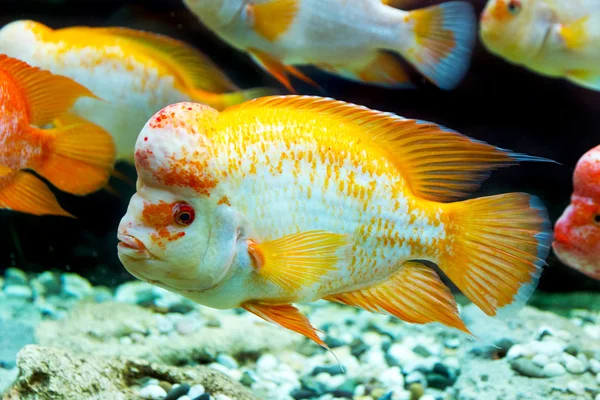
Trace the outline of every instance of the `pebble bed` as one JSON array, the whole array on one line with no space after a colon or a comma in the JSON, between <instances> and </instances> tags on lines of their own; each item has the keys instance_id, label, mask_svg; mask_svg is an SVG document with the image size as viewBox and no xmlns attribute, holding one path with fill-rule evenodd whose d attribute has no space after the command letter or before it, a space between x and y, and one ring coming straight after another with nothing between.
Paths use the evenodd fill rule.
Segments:
<instances>
[{"instance_id":1,"label":"pebble bed","mask_svg":"<svg viewBox=\"0 0 600 400\"><path fill-rule=\"evenodd\" d=\"M538 327L528 340L519 342L508 339L496 341L494 351L482 350L467 335L436 325L410 325L389 316L376 315L351 308L320 301L313 304L298 306L323 333L323 338L332 351L327 351L305 339L299 345L276 354L266 352L235 357L229 354L217 354L206 364L248 387L258 399L290 399L425 400L443 400L462 399L454 384L467 371L460 371L466 357L481 357L484 352L491 359L503 359L518 376L532 378L531 382L548 381L568 377L566 383L554 387L555 393L567 399L600 400L600 351L587 349L587 343L575 343L570 332L552 327ZM120 338L121 345L142 342L150 335L178 338L219 323L219 315L244 313L239 310L215 311L199 306L177 295L141 282L128 282L114 290L104 287L94 287L85 279L75 274L46 272L32 277L17 268L10 268L0 280L0 319L15 318L16 310L28 309L32 319L60 319L65 317L71 308L81 301L130 303L161 311L154 314L156 328L141 327ZM149 377L136 383L135 387L140 399L175 400L228 400L227 395L207 393L204 386L181 382L175 385ZM571 322L582 329L591 340L600 342L600 314L575 309L570 317Z\"/></svg>"}]
</instances>

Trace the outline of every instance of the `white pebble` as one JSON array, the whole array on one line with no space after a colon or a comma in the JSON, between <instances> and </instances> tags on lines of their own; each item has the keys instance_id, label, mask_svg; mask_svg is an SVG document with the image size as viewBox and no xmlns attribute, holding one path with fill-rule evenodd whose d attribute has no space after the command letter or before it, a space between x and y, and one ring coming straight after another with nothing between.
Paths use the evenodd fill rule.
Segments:
<instances>
[{"instance_id":1,"label":"white pebble","mask_svg":"<svg viewBox=\"0 0 600 400\"><path fill-rule=\"evenodd\" d=\"M217 400L232 400L229 396L222 394L217 394L213 397Z\"/></svg>"},{"instance_id":2,"label":"white pebble","mask_svg":"<svg viewBox=\"0 0 600 400\"><path fill-rule=\"evenodd\" d=\"M567 371L573 374L581 374L585 372L586 368L584 364L579 360L575 357L569 354L565 353L562 355L562 359Z\"/></svg>"},{"instance_id":3,"label":"white pebble","mask_svg":"<svg viewBox=\"0 0 600 400\"><path fill-rule=\"evenodd\" d=\"M533 363L540 367L544 367L545 366L550 362L550 358L547 355L543 354L536 354L532 359Z\"/></svg>"},{"instance_id":4,"label":"white pebble","mask_svg":"<svg viewBox=\"0 0 600 400\"><path fill-rule=\"evenodd\" d=\"M595 400L600 400L600 393L596 395Z\"/></svg>"},{"instance_id":5,"label":"white pebble","mask_svg":"<svg viewBox=\"0 0 600 400\"><path fill-rule=\"evenodd\" d=\"M130 345L134 342L133 341L130 336L124 336L119 339L120 344L125 345Z\"/></svg>"},{"instance_id":6,"label":"white pebble","mask_svg":"<svg viewBox=\"0 0 600 400\"><path fill-rule=\"evenodd\" d=\"M192 400L192 398L187 395L184 395L180 397L176 400Z\"/></svg>"},{"instance_id":7,"label":"white pebble","mask_svg":"<svg viewBox=\"0 0 600 400\"><path fill-rule=\"evenodd\" d=\"M164 398L167 394L165 390L161 387L156 385L149 385L151 386L146 386L142 388L139 392L139 396L144 399L153 400L160 400Z\"/></svg>"},{"instance_id":8,"label":"white pebble","mask_svg":"<svg viewBox=\"0 0 600 400\"><path fill-rule=\"evenodd\" d=\"M257 361L257 368L260 372L264 372L269 371L277 367L278 363L278 361L276 357L270 354L263 354Z\"/></svg>"},{"instance_id":9,"label":"white pebble","mask_svg":"<svg viewBox=\"0 0 600 400\"><path fill-rule=\"evenodd\" d=\"M12 285L4 287L4 291L7 297L20 299L25 300L30 300L33 296L32 290L29 286L23 285Z\"/></svg>"},{"instance_id":10,"label":"white pebble","mask_svg":"<svg viewBox=\"0 0 600 400\"><path fill-rule=\"evenodd\" d=\"M596 381L600 386L600 372L596 374Z\"/></svg>"},{"instance_id":11,"label":"white pebble","mask_svg":"<svg viewBox=\"0 0 600 400\"><path fill-rule=\"evenodd\" d=\"M436 399L433 395L427 394L428 395L424 395L418 400L436 400Z\"/></svg>"},{"instance_id":12,"label":"white pebble","mask_svg":"<svg viewBox=\"0 0 600 400\"><path fill-rule=\"evenodd\" d=\"M529 345L532 351L537 354L544 354L550 357L557 355L559 355L563 352L565 348L564 344L554 340L547 340L542 342L536 341L529 343Z\"/></svg>"},{"instance_id":13,"label":"white pebble","mask_svg":"<svg viewBox=\"0 0 600 400\"><path fill-rule=\"evenodd\" d=\"M566 373L566 369L560 364L556 362L552 362L552 363L546 365L543 369L543 374L548 377L553 377L563 375Z\"/></svg>"},{"instance_id":14,"label":"white pebble","mask_svg":"<svg viewBox=\"0 0 600 400\"><path fill-rule=\"evenodd\" d=\"M600 373L600 361L599 361L595 359L590 359L589 362L591 371L596 374Z\"/></svg>"},{"instance_id":15,"label":"white pebble","mask_svg":"<svg viewBox=\"0 0 600 400\"><path fill-rule=\"evenodd\" d=\"M507 360L513 360L524 356L525 354L525 348L522 346L518 344L512 346L509 350L506 355Z\"/></svg>"},{"instance_id":16,"label":"white pebble","mask_svg":"<svg viewBox=\"0 0 600 400\"><path fill-rule=\"evenodd\" d=\"M364 396L366 392L366 388L364 384L363 386L362 384L355 387L353 395L357 397Z\"/></svg>"},{"instance_id":17,"label":"white pebble","mask_svg":"<svg viewBox=\"0 0 600 400\"><path fill-rule=\"evenodd\" d=\"M568 382L567 386L567 390L574 394L581 395L585 394L585 388L583 384L579 381L575 380Z\"/></svg>"},{"instance_id":18,"label":"white pebble","mask_svg":"<svg viewBox=\"0 0 600 400\"><path fill-rule=\"evenodd\" d=\"M193 399L205 393L205 389L203 385L199 384L198 384L191 386L189 392L188 391L188 396Z\"/></svg>"},{"instance_id":19,"label":"white pebble","mask_svg":"<svg viewBox=\"0 0 600 400\"><path fill-rule=\"evenodd\" d=\"M399 367L395 366L397 367L392 367L385 370L378 376L378 380L386 387L399 386L404 386L404 378L401 372Z\"/></svg>"}]
</instances>

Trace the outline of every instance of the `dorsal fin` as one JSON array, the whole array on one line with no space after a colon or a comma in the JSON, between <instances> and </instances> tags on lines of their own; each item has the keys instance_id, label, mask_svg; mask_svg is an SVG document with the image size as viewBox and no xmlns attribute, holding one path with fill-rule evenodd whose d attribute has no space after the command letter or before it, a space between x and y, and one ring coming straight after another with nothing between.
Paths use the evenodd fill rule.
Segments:
<instances>
[{"instance_id":1,"label":"dorsal fin","mask_svg":"<svg viewBox=\"0 0 600 400\"><path fill-rule=\"evenodd\" d=\"M180 72L180 77L188 88L201 89L215 93L222 93L239 90L239 89L209 58L193 47L183 42L164 35L143 31L126 28L114 27L88 28L93 32L120 38L136 44L151 52L163 62Z\"/></svg>"},{"instance_id":2,"label":"dorsal fin","mask_svg":"<svg viewBox=\"0 0 600 400\"><path fill-rule=\"evenodd\" d=\"M354 128L355 133L369 144L377 147L399 170L415 194L423 199L441 202L449 202L463 199L476 190L494 169L514 165L521 161L552 161L542 158L514 153L465 136L459 133L430 122L406 119L393 114L372 110L366 107L322 97L308 96L271 96L253 100L227 109L227 113L242 109L255 108L271 108L288 109L315 114L315 117L335 119L338 125Z\"/></svg>"}]
</instances>

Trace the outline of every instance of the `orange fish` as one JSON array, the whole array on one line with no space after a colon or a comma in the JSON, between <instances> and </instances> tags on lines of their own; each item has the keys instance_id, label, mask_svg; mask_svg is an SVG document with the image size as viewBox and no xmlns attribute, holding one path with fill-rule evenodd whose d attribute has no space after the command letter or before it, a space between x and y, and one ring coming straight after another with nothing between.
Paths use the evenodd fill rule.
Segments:
<instances>
[{"instance_id":1,"label":"orange fish","mask_svg":"<svg viewBox=\"0 0 600 400\"><path fill-rule=\"evenodd\" d=\"M195 103L180 103L164 108L147 123L137 139L135 159L138 176L137 188L118 230L120 258L127 270L138 278L180 294L206 306L222 309L240 307L325 345L307 319L292 304L322 299L389 314L413 323L439 322L463 331L469 331L459 316L455 299L434 270L426 266L423 261L435 262L466 296L489 315L495 315L527 300L535 287L551 243L551 226L540 199L520 192L466 200L491 170L525 161L548 161L500 149L428 122L412 120L331 99L300 96L274 96L245 102L221 112Z\"/></svg>"},{"instance_id":2,"label":"orange fish","mask_svg":"<svg viewBox=\"0 0 600 400\"><path fill-rule=\"evenodd\" d=\"M585 154L579 161L576 167L573 178L574 186L574 192L571 199L571 203L557 222L555 226L555 241L553 245L554 252L562 262L591 277L600 280L600 145Z\"/></svg>"},{"instance_id":3,"label":"orange fish","mask_svg":"<svg viewBox=\"0 0 600 400\"><path fill-rule=\"evenodd\" d=\"M400 57L437 86L447 90L455 88L467 73L476 36L476 17L470 2L454 1L407 12L396 7L406 3L393 0L184 0L185 5L208 27L232 46L248 53L262 67L293 92L289 77L294 76L316 86L314 82L293 65L313 65L325 71L356 81L387 87L404 87L413 86L407 69Z\"/></svg>"},{"instance_id":4,"label":"orange fish","mask_svg":"<svg viewBox=\"0 0 600 400\"><path fill-rule=\"evenodd\" d=\"M65 114L79 97L95 97L89 90L68 78L50 73L4 55L0 55L0 150L0 208L38 215L48 214L70 216L58 203L53 193L40 178L23 170L31 169L47 179L60 190L78 195L85 195L103 188L107 182L115 160L115 148L110 134L99 127L73 115ZM60 126L52 129L42 129L50 123Z\"/></svg>"}]
</instances>

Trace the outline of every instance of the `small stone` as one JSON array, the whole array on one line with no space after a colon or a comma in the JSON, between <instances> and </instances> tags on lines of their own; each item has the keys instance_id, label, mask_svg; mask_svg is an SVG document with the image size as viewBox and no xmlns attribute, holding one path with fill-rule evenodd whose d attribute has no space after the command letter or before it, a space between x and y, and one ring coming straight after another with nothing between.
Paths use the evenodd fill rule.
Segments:
<instances>
[{"instance_id":1,"label":"small stone","mask_svg":"<svg viewBox=\"0 0 600 400\"><path fill-rule=\"evenodd\" d=\"M543 375L547 377L552 377L564 375L566 373L566 369L560 364L556 362L554 362L547 364L543 369Z\"/></svg>"},{"instance_id":2,"label":"small stone","mask_svg":"<svg viewBox=\"0 0 600 400\"><path fill-rule=\"evenodd\" d=\"M550 357L554 356L559 355L564 351L565 347L563 344L553 340L547 340L542 342L536 341L529 343L529 346L534 353L539 354L544 354Z\"/></svg>"},{"instance_id":3,"label":"small stone","mask_svg":"<svg viewBox=\"0 0 600 400\"><path fill-rule=\"evenodd\" d=\"M507 353L505 357L509 360L514 360L518 358L523 357L525 353L525 349L520 345L518 344L511 346Z\"/></svg>"},{"instance_id":4,"label":"small stone","mask_svg":"<svg viewBox=\"0 0 600 400\"><path fill-rule=\"evenodd\" d=\"M600 373L600 361L597 360L592 358L592 359L589 360L589 365L592 372L596 374Z\"/></svg>"},{"instance_id":5,"label":"small stone","mask_svg":"<svg viewBox=\"0 0 600 400\"><path fill-rule=\"evenodd\" d=\"M161 387L157 385L150 385L142 388L141 389L138 394L142 399L153 400L162 400L168 393Z\"/></svg>"},{"instance_id":6,"label":"small stone","mask_svg":"<svg viewBox=\"0 0 600 400\"><path fill-rule=\"evenodd\" d=\"M332 336L328 335L326 335L323 341L330 348L335 348L340 347L346 344L345 342Z\"/></svg>"},{"instance_id":7,"label":"small stone","mask_svg":"<svg viewBox=\"0 0 600 400\"><path fill-rule=\"evenodd\" d=\"M567 371L572 374L581 374L585 372L587 368L580 360L570 354L564 353L562 357L565 366Z\"/></svg>"},{"instance_id":8,"label":"small stone","mask_svg":"<svg viewBox=\"0 0 600 400\"><path fill-rule=\"evenodd\" d=\"M549 327L543 326L539 328L536 338L538 340L542 340L544 337L549 336L555 336L555 330Z\"/></svg>"},{"instance_id":9,"label":"small stone","mask_svg":"<svg viewBox=\"0 0 600 400\"><path fill-rule=\"evenodd\" d=\"M191 386L189 390L188 395L190 398L194 399L199 396L205 393L205 388L204 386L200 384L196 384L196 385Z\"/></svg>"},{"instance_id":10,"label":"small stone","mask_svg":"<svg viewBox=\"0 0 600 400\"><path fill-rule=\"evenodd\" d=\"M59 294L61 286L59 277L54 273L50 271L45 271L38 276L33 280L41 285L44 289L46 295L50 295Z\"/></svg>"},{"instance_id":11,"label":"small stone","mask_svg":"<svg viewBox=\"0 0 600 400\"><path fill-rule=\"evenodd\" d=\"M390 388L394 386L404 386L404 377L401 372L399 367L395 366L396 367L391 367L385 370L378 375L377 379L386 387Z\"/></svg>"},{"instance_id":12,"label":"small stone","mask_svg":"<svg viewBox=\"0 0 600 400\"><path fill-rule=\"evenodd\" d=\"M428 374L427 377L428 386L436 389L443 390L447 387L452 385L454 381L440 374L434 374L436 373L433 374Z\"/></svg>"},{"instance_id":13,"label":"small stone","mask_svg":"<svg viewBox=\"0 0 600 400\"><path fill-rule=\"evenodd\" d=\"M428 357L434 354L425 346L421 344L420 344L416 346L411 350L414 352L414 353L423 357Z\"/></svg>"},{"instance_id":14,"label":"small stone","mask_svg":"<svg viewBox=\"0 0 600 400\"><path fill-rule=\"evenodd\" d=\"M141 379L142 386L159 385L160 380L153 378L147 377Z\"/></svg>"},{"instance_id":15,"label":"small stone","mask_svg":"<svg viewBox=\"0 0 600 400\"><path fill-rule=\"evenodd\" d=\"M216 400L232 400L229 396L222 394L216 394L215 397Z\"/></svg>"},{"instance_id":16,"label":"small stone","mask_svg":"<svg viewBox=\"0 0 600 400\"><path fill-rule=\"evenodd\" d=\"M546 355L542 354L536 354L532 359L533 363L542 368L550 362L550 358Z\"/></svg>"},{"instance_id":17,"label":"small stone","mask_svg":"<svg viewBox=\"0 0 600 400\"><path fill-rule=\"evenodd\" d=\"M310 399L315 398L315 394L313 391L301 388L299 389L295 389L290 392L290 396L295 399L297 400Z\"/></svg>"},{"instance_id":18,"label":"small stone","mask_svg":"<svg viewBox=\"0 0 600 400\"><path fill-rule=\"evenodd\" d=\"M30 300L33 298L33 294L32 290L29 286L23 285L19 285L13 284L15 285L5 286L4 291L7 297L15 299L26 300Z\"/></svg>"},{"instance_id":19,"label":"small stone","mask_svg":"<svg viewBox=\"0 0 600 400\"><path fill-rule=\"evenodd\" d=\"M344 372L343 368L339 365L328 365L324 366L318 366L314 368L311 374L313 376L315 376L319 374L324 372L332 376L337 375L345 373Z\"/></svg>"},{"instance_id":20,"label":"small stone","mask_svg":"<svg viewBox=\"0 0 600 400\"><path fill-rule=\"evenodd\" d=\"M347 398L352 399L353 397L353 392L351 391L344 390L340 389L336 389L330 392L335 398Z\"/></svg>"},{"instance_id":21,"label":"small stone","mask_svg":"<svg viewBox=\"0 0 600 400\"><path fill-rule=\"evenodd\" d=\"M159 314L156 314L155 319L156 317L156 326L159 332L164 334L172 332L174 329L174 323L168 318L163 315Z\"/></svg>"},{"instance_id":22,"label":"small stone","mask_svg":"<svg viewBox=\"0 0 600 400\"><path fill-rule=\"evenodd\" d=\"M278 363L278 361L276 357L271 354L264 354L258 359L256 364L257 366L257 370L261 372L267 372L272 370L277 367Z\"/></svg>"},{"instance_id":23,"label":"small stone","mask_svg":"<svg viewBox=\"0 0 600 400\"><path fill-rule=\"evenodd\" d=\"M120 337L119 340L120 344L128 346L129 345L133 344L133 340L128 336L122 336L124 337Z\"/></svg>"},{"instance_id":24,"label":"small stone","mask_svg":"<svg viewBox=\"0 0 600 400\"><path fill-rule=\"evenodd\" d=\"M187 395L185 395L180 397L176 400L192 400L192 398Z\"/></svg>"},{"instance_id":25,"label":"small stone","mask_svg":"<svg viewBox=\"0 0 600 400\"><path fill-rule=\"evenodd\" d=\"M185 318L180 320L176 322L175 327L176 331L180 334L186 336L184 335L189 335L195 332L196 332L199 327L199 325L195 322L189 319Z\"/></svg>"},{"instance_id":26,"label":"small stone","mask_svg":"<svg viewBox=\"0 0 600 400\"><path fill-rule=\"evenodd\" d=\"M132 281L119 285L115 294L115 301L124 303L135 304L142 304L146 305L153 304L154 300L159 296L154 293L152 286L145 282L137 281Z\"/></svg>"},{"instance_id":27,"label":"small stone","mask_svg":"<svg viewBox=\"0 0 600 400\"><path fill-rule=\"evenodd\" d=\"M406 376L405 381L407 385L410 385L414 383L418 383L426 387L427 383L427 382L426 378L424 374L418 371L414 371Z\"/></svg>"},{"instance_id":28,"label":"small stone","mask_svg":"<svg viewBox=\"0 0 600 400\"><path fill-rule=\"evenodd\" d=\"M11 267L6 269L5 274L5 283L4 281L5 286L16 285L27 285L28 281L27 273L17 268Z\"/></svg>"},{"instance_id":29,"label":"small stone","mask_svg":"<svg viewBox=\"0 0 600 400\"><path fill-rule=\"evenodd\" d=\"M419 400L436 400L436 398L432 395L427 394L427 395L422 396Z\"/></svg>"},{"instance_id":30,"label":"small stone","mask_svg":"<svg viewBox=\"0 0 600 400\"><path fill-rule=\"evenodd\" d=\"M580 352L580 348L577 344L571 343L565 347L564 352L573 356L575 356Z\"/></svg>"},{"instance_id":31,"label":"small stone","mask_svg":"<svg viewBox=\"0 0 600 400\"><path fill-rule=\"evenodd\" d=\"M595 398L595 400L600 400L600 393L598 393Z\"/></svg>"},{"instance_id":32,"label":"small stone","mask_svg":"<svg viewBox=\"0 0 600 400\"><path fill-rule=\"evenodd\" d=\"M458 349L461 343L460 339L456 338L450 338L452 339L448 339L443 342L444 347L448 348L449 349Z\"/></svg>"},{"instance_id":33,"label":"small stone","mask_svg":"<svg viewBox=\"0 0 600 400\"><path fill-rule=\"evenodd\" d=\"M72 273L62 273L61 276L61 295L68 298L84 299L93 295L93 287L88 280L76 274Z\"/></svg>"},{"instance_id":34,"label":"small stone","mask_svg":"<svg viewBox=\"0 0 600 400\"><path fill-rule=\"evenodd\" d=\"M231 369L236 369L240 368L236 360L232 357L226 354L221 354L217 356L216 360L218 363L223 365Z\"/></svg>"},{"instance_id":35,"label":"small stone","mask_svg":"<svg viewBox=\"0 0 600 400\"><path fill-rule=\"evenodd\" d=\"M242 384L249 387L258 380L258 378L256 374L251 370L247 370L243 372L242 377L240 381Z\"/></svg>"},{"instance_id":36,"label":"small stone","mask_svg":"<svg viewBox=\"0 0 600 400\"><path fill-rule=\"evenodd\" d=\"M160 381L159 384L159 386L163 388L168 394L171 389L172 389L172 384L170 382L164 381Z\"/></svg>"},{"instance_id":37,"label":"small stone","mask_svg":"<svg viewBox=\"0 0 600 400\"><path fill-rule=\"evenodd\" d=\"M96 303L103 303L108 302L113 300L113 296L112 292L108 287L104 286L98 286L93 288L94 293L93 294L93 298Z\"/></svg>"},{"instance_id":38,"label":"small stone","mask_svg":"<svg viewBox=\"0 0 600 400\"><path fill-rule=\"evenodd\" d=\"M350 345L351 349L351 354L355 357L357 358L361 356L367 351L368 351L370 347L366 344L359 338L357 338L352 341Z\"/></svg>"},{"instance_id":39,"label":"small stone","mask_svg":"<svg viewBox=\"0 0 600 400\"><path fill-rule=\"evenodd\" d=\"M547 376L542 369L531 360L526 358L519 358L512 361L511 364L511 368L517 372L521 375L529 377L537 378L541 378Z\"/></svg>"},{"instance_id":40,"label":"small stone","mask_svg":"<svg viewBox=\"0 0 600 400\"><path fill-rule=\"evenodd\" d=\"M567 383L567 390L572 393L577 395L581 395L585 394L585 389L584 384L577 380L573 380Z\"/></svg>"},{"instance_id":41,"label":"small stone","mask_svg":"<svg viewBox=\"0 0 600 400\"><path fill-rule=\"evenodd\" d=\"M394 392L390 391L379 397L378 398L377 400L393 400L393 393Z\"/></svg>"},{"instance_id":42,"label":"small stone","mask_svg":"<svg viewBox=\"0 0 600 400\"><path fill-rule=\"evenodd\" d=\"M211 398L209 394L207 393L205 393L193 399L194 400L210 400Z\"/></svg>"},{"instance_id":43,"label":"small stone","mask_svg":"<svg viewBox=\"0 0 600 400\"><path fill-rule=\"evenodd\" d=\"M176 387L171 389L164 400L176 400L180 397L184 395L189 394L190 386L189 384L183 383Z\"/></svg>"},{"instance_id":44,"label":"small stone","mask_svg":"<svg viewBox=\"0 0 600 400\"><path fill-rule=\"evenodd\" d=\"M596 376L596 381L599 386L600 384L600 373L597 373Z\"/></svg>"}]
</instances>

